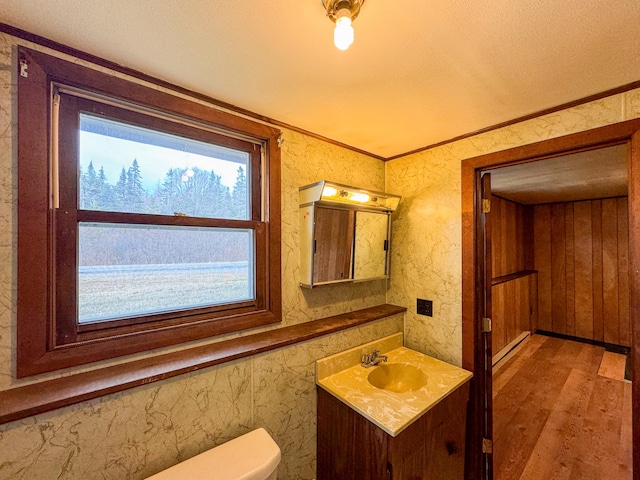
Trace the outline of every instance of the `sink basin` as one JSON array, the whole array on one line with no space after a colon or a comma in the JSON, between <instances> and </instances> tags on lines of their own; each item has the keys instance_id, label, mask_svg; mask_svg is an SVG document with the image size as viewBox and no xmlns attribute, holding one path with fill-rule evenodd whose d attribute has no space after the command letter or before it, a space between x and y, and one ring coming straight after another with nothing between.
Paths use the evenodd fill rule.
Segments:
<instances>
[{"instance_id":1,"label":"sink basin","mask_svg":"<svg viewBox=\"0 0 640 480\"><path fill-rule=\"evenodd\" d=\"M427 383L427 375L419 368L413 365L402 363L394 363L384 364L384 363L377 366L367 377L370 384L377 388L397 393L402 393L419 389Z\"/></svg>"},{"instance_id":2,"label":"sink basin","mask_svg":"<svg viewBox=\"0 0 640 480\"><path fill-rule=\"evenodd\" d=\"M316 361L316 385L333 396L391 436L395 437L452 392L470 380L472 373L421 353L402 346L402 332L389 336ZM388 360L365 369L361 364L363 352L371 352L378 349Z\"/></svg>"}]
</instances>

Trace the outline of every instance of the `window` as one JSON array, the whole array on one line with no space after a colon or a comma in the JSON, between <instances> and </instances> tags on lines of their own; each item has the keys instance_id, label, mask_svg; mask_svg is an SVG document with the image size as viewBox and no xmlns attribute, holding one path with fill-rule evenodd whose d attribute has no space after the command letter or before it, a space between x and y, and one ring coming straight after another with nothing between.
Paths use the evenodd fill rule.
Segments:
<instances>
[{"instance_id":1,"label":"window","mask_svg":"<svg viewBox=\"0 0 640 480\"><path fill-rule=\"evenodd\" d=\"M280 318L279 154L276 129L27 49L19 49L18 122L18 376L30 375L277 322Z\"/></svg>"}]
</instances>

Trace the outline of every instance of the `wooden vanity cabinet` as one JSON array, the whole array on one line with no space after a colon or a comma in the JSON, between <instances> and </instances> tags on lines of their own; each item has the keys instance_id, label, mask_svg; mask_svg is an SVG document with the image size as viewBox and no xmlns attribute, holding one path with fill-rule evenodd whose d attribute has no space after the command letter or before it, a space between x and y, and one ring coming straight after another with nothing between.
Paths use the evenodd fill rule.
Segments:
<instances>
[{"instance_id":1,"label":"wooden vanity cabinet","mask_svg":"<svg viewBox=\"0 0 640 480\"><path fill-rule=\"evenodd\" d=\"M326 391L318 387L317 429L317 480L462 480L464 476L464 461L466 408L469 395L469 382L466 382L395 437L390 435Z\"/></svg>"}]
</instances>

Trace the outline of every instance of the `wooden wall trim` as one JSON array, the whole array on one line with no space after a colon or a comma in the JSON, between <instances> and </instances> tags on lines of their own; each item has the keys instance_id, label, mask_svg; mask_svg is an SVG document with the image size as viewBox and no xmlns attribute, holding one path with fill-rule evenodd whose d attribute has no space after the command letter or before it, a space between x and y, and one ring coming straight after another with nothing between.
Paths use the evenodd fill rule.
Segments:
<instances>
[{"instance_id":1,"label":"wooden wall trim","mask_svg":"<svg viewBox=\"0 0 640 480\"><path fill-rule=\"evenodd\" d=\"M512 125L611 96L629 91L640 87L640 80L589 96L483 128L413 150L388 157L384 157L280 121L248 110L226 102L150 76L139 71L116 63L105 60L88 53L4 23L0 22L0 32L16 37L36 44L125 74L199 99L221 108L276 126L288 129L337 146L358 153L386 162L418 153Z\"/></svg>"},{"instance_id":2,"label":"wooden wall trim","mask_svg":"<svg viewBox=\"0 0 640 480\"><path fill-rule=\"evenodd\" d=\"M386 158L385 161L388 161L419 153L428 150L462 140L485 133L503 128L540 117L578 106L614 95L640 88L640 80L576 100L552 107L486 127L449 139L422 147L414 150Z\"/></svg>"},{"instance_id":3,"label":"wooden wall trim","mask_svg":"<svg viewBox=\"0 0 640 480\"><path fill-rule=\"evenodd\" d=\"M640 416L636 413L640 411L640 266L640 130L636 130L631 140L631 155L628 170L630 180L628 198L629 220L629 271L630 305L629 312L632 343L631 347L632 379L632 394L633 428L632 432L633 440L633 472L640 472Z\"/></svg>"},{"instance_id":4,"label":"wooden wall trim","mask_svg":"<svg viewBox=\"0 0 640 480\"><path fill-rule=\"evenodd\" d=\"M519 164L557 156L564 154L581 152L605 146L621 144L629 141L636 131L640 130L640 118L626 121L554 138L496 152L485 154L461 161L472 171Z\"/></svg>"},{"instance_id":5,"label":"wooden wall trim","mask_svg":"<svg viewBox=\"0 0 640 480\"><path fill-rule=\"evenodd\" d=\"M0 424L5 423L70 405L194 371L302 342L405 312L407 308L388 304L381 305L291 326L236 338L176 352L168 353L100 369L36 383L0 392Z\"/></svg>"},{"instance_id":6,"label":"wooden wall trim","mask_svg":"<svg viewBox=\"0 0 640 480\"><path fill-rule=\"evenodd\" d=\"M134 69L109 61L88 53L4 23L0 23L0 32L13 36L56 51L129 76L133 78L154 84L168 89L206 102L219 108L275 126L288 129L305 135L382 161L387 160L383 157L363 150L283 122L248 110L212 97L151 76Z\"/></svg>"}]
</instances>

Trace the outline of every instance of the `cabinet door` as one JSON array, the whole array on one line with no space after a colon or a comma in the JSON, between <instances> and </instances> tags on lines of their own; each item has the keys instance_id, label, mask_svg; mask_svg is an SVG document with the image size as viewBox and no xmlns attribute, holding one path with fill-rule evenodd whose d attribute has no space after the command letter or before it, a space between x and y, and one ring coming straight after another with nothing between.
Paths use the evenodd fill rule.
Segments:
<instances>
[{"instance_id":1,"label":"cabinet door","mask_svg":"<svg viewBox=\"0 0 640 480\"><path fill-rule=\"evenodd\" d=\"M317 480L384 480L388 479L387 464L387 434L350 408L322 389L317 388L318 395L317 472Z\"/></svg>"},{"instance_id":2,"label":"cabinet door","mask_svg":"<svg viewBox=\"0 0 640 480\"><path fill-rule=\"evenodd\" d=\"M313 264L313 283L329 282L353 278L352 271L352 259L354 232L355 212L324 207L315 207L315 223L314 236L315 248Z\"/></svg>"},{"instance_id":3,"label":"cabinet door","mask_svg":"<svg viewBox=\"0 0 640 480\"><path fill-rule=\"evenodd\" d=\"M452 393L396 437L389 438L388 454L393 480L464 480L466 406L469 394L469 382Z\"/></svg>"}]
</instances>

